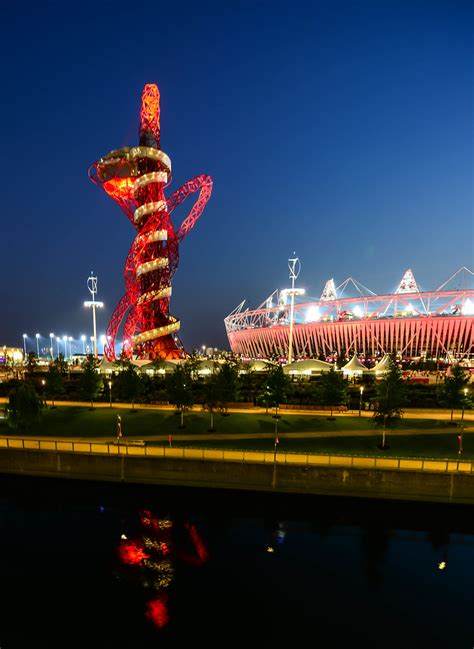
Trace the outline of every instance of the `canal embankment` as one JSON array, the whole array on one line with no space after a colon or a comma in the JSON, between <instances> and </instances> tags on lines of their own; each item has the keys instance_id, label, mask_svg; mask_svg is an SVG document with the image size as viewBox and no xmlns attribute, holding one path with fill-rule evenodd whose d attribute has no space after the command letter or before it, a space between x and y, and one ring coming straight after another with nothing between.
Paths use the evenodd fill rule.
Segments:
<instances>
[{"instance_id":1,"label":"canal embankment","mask_svg":"<svg viewBox=\"0 0 474 649\"><path fill-rule=\"evenodd\" d=\"M343 455L213 449L152 446L138 440L120 444L96 441L39 439L2 436L0 440L0 473L115 482L227 489L243 491L294 493L382 499L412 500L474 504L474 462L449 459L371 457Z\"/></svg>"}]
</instances>

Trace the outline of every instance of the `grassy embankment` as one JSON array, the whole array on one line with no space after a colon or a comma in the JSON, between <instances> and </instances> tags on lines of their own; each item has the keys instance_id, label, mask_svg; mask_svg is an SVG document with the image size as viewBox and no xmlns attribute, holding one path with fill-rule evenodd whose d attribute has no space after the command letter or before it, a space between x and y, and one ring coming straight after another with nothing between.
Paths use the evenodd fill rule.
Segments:
<instances>
[{"instance_id":1,"label":"grassy embankment","mask_svg":"<svg viewBox=\"0 0 474 649\"><path fill-rule=\"evenodd\" d=\"M149 444L168 444L168 435L173 434L173 446L196 446L210 448L225 448L259 450L274 450L275 420L270 413L232 413L227 416L214 415L215 434L208 433L210 421L209 413L195 410L185 414L185 429L179 429L180 417L170 410L148 410L142 407L133 413L125 409L105 408L90 410L86 407L62 406L45 411L42 421L31 429L28 434L32 436L73 437L86 439L115 438L117 413L121 415L122 422L123 442L128 438L146 439ZM410 418L408 412L397 428L387 431L386 441L390 448L382 451L378 447L382 434L381 429L374 425L371 417L360 417L348 414L336 415L334 420L328 419L328 414L306 415L284 413L278 422L279 451L364 455L445 458L458 459L458 436L461 428L445 420ZM464 433L462 459L474 459L474 428L471 421L467 423ZM5 421L0 421L0 434L13 434ZM229 435L231 439L223 439L224 435ZM183 435L190 439L177 439ZM205 435L207 439L195 437Z\"/></svg>"}]
</instances>

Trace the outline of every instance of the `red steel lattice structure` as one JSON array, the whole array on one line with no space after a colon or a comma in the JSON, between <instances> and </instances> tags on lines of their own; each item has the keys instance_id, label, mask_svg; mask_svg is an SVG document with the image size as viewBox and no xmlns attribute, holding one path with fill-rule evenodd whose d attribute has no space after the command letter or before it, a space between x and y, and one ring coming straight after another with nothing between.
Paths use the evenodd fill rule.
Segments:
<instances>
[{"instance_id":1,"label":"red steel lattice structure","mask_svg":"<svg viewBox=\"0 0 474 649\"><path fill-rule=\"evenodd\" d=\"M212 179L206 175L200 175L187 182L166 199L163 191L171 183L171 160L160 148L160 93L156 84L147 84L143 89L140 115L139 146L122 148L111 152L92 165L89 170L89 177L119 204L138 232L128 253L124 269L125 292L113 314L106 333L105 355L108 360L115 360L115 348L119 328L124 320L122 354L126 357L178 359L185 357L185 351L176 333L180 327L180 321L169 313L169 304L172 291L171 280L179 263L179 244L191 230L202 213L212 192ZM176 232L171 220L171 212L190 195L199 191L199 195L190 212Z\"/></svg>"},{"instance_id":2,"label":"red steel lattice structure","mask_svg":"<svg viewBox=\"0 0 474 649\"><path fill-rule=\"evenodd\" d=\"M406 357L417 357L428 353L432 357L474 357L474 290L469 289L351 297L296 304L293 334L294 358L316 358L321 354L327 356L356 354L375 357L388 353L396 353ZM277 355L286 359L289 345L289 332L288 307L275 306L244 311L242 302L224 321L232 352L251 358L271 358ZM318 313L313 322L308 320L308 313Z\"/></svg>"}]
</instances>

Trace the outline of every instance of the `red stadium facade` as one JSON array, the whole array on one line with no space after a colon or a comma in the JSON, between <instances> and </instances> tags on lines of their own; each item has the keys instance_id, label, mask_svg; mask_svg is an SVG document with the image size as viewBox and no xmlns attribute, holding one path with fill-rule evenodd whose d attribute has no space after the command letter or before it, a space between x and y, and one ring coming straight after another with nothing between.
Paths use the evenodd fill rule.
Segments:
<instances>
[{"instance_id":1,"label":"red stadium facade","mask_svg":"<svg viewBox=\"0 0 474 649\"><path fill-rule=\"evenodd\" d=\"M127 257L124 270L125 292L114 312L107 329L105 353L108 360L115 360L115 350L119 327L123 324L123 338L122 355L126 357L178 359L186 356L177 334L180 327L180 321L169 313L169 304L172 290L171 281L179 263L179 244L191 230L202 213L212 191L212 179L206 175L201 175L187 182L166 199L163 191L171 183L171 160L160 148L160 94L157 85L149 84L144 87L140 115L139 146L124 148L110 152L90 167L89 174L92 181L103 188L109 196L119 204L135 228L137 233ZM171 220L171 212L191 194L199 190L199 195L190 212L176 232Z\"/></svg>"},{"instance_id":2,"label":"red stadium facade","mask_svg":"<svg viewBox=\"0 0 474 649\"><path fill-rule=\"evenodd\" d=\"M446 285L463 272L472 278L473 272L463 266L438 291L420 292L410 270L406 272L395 294L375 295L349 278L337 289L328 282L320 300L295 303L292 337L293 358L349 357L355 354L375 358L388 353L407 358L437 358L458 359L474 357L474 289L466 288L447 289ZM276 292L256 310L244 310L243 302L224 320L231 349L234 353L250 358L287 358L290 341L290 310L285 291ZM360 292L356 297L343 297L344 290L351 282Z\"/></svg>"}]
</instances>

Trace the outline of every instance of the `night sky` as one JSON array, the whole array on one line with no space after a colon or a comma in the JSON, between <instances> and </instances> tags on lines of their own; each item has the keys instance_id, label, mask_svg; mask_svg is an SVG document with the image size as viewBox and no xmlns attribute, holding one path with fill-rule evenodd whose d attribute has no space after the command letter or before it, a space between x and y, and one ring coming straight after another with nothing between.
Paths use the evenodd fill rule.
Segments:
<instances>
[{"instance_id":1,"label":"night sky","mask_svg":"<svg viewBox=\"0 0 474 649\"><path fill-rule=\"evenodd\" d=\"M81 305L89 297L85 281L92 269L99 277L99 297L107 306L99 315L98 334L102 333L123 291L123 265L135 232L120 208L88 178L88 166L112 149L137 144L141 93L145 83L158 83L161 94L161 146L173 162L173 181L168 194L188 179L205 172L214 178L213 194L201 219L182 245L180 265L174 279L171 312L182 320L181 338L188 349L206 344L228 349L223 319L244 297L249 307L257 307L273 290L288 285L287 259L296 252L302 263L299 285L317 299L328 277L338 284L351 275L377 293L393 292L405 269L411 266L421 289L435 289L461 266L474 267L473 198L474 143L473 76L474 4L470 1L328 2L155 2L1 3L0 25L2 178L1 230L0 343L22 347L22 334L43 334L72 335L91 334L91 313ZM192 205L192 197L174 215L178 226Z\"/></svg>"}]
</instances>

